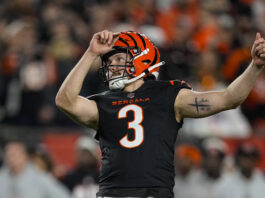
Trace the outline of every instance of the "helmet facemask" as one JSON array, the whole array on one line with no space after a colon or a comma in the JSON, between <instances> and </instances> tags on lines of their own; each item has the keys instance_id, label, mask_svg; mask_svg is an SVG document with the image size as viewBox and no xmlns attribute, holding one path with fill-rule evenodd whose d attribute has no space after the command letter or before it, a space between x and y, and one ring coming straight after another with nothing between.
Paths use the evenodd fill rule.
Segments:
<instances>
[{"instance_id":1,"label":"helmet facemask","mask_svg":"<svg viewBox=\"0 0 265 198\"><path fill-rule=\"evenodd\" d=\"M101 71L103 75L104 81L109 88L119 90L123 89L126 85L136 81L141 78L146 79L153 75L155 79L158 77L158 68L164 64L164 61L160 62L160 54L158 50L148 38L144 35L137 32L129 31L127 32L121 32L121 33L118 39L115 43L111 51L105 54L101 57L102 63ZM111 65L109 62L109 58L118 53L126 53L126 58L123 64L119 64ZM116 68L115 71L120 73L119 75L112 75L113 68ZM117 69L117 67L121 69L119 72Z\"/></svg>"},{"instance_id":2,"label":"helmet facemask","mask_svg":"<svg viewBox=\"0 0 265 198\"><path fill-rule=\"evenodd\" d=\"M134 73L135 73L135 69L132 63L133 60L128 48L122 48L124 47L120 48L115 48L111 51L103 56L102 57L102 67L100 68L102 75L103 73L104 82L110 89L115 90L119 90L123 89L129 79L132 78ZM120 53L124 53L125 55L124 59L124 63L118 64L111 64L109 58L110 60L110 57ZM114 58L120 58L118 54L118 56Z\"/></svg>"}]
</instances>

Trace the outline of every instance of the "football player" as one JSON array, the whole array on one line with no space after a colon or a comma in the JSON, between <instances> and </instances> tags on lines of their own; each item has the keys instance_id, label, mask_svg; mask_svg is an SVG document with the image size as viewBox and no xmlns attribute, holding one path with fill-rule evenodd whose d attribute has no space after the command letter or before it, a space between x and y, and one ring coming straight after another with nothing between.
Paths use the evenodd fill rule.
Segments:
<instances>
[{"instance_id":1,"label":"football player","mask_svg":"<svg viewBox=\"0 0 265 198\"><path fill-rule=\"evenodd\" d=\"M166 82L157 80L159 67L165 63L160 61L159 51L145 35L132 31L116 33L105 30L94 35L87 50L79 61L66 78L56 96L56 105L75 121L82 125L97 130L96 137L99 141L102 153L102 166L100 172L98 197L136 197L173 198L172 190L174 185L174 167L173 163L174 153L174 146L178 131L185 117L200 118L212 115L221 111L235 108L245 100L252 88L256 79L265 65L265 41L258 32L252 48L252 61L242 75L233 82L223 91L200 92L193 91L186 82L175 80ZM84 79L88 72L99 57L103 60L101 70L106 84L111 90L98 94L86 98L79 95Z\"/></svg>"}]
</instances>

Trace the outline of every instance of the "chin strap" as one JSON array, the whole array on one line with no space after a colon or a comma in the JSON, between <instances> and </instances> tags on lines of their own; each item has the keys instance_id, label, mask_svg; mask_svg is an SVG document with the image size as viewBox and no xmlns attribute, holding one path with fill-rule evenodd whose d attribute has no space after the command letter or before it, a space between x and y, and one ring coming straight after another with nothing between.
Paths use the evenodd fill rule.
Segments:
<instances>
[{"instance_id":1,"label":"chin strap","mask_svg":"<svg viewBox=\"0 0 265 198\"><path fill-rule=\"evenodd\" d=\"M118 79L114 79L109 81L109 86L110 90L120 90L124 88L125 87L125 83L128 79L128 76L120 78L118 76Z\"/></svg>"},{"instance_id":2,"label":"chin strap","mask_svg":"<svg viewBox=\"0 0 265 198\"><path fill-rule=\"evenodd\" d=\"M109 88L112 90L120 90L124 88L125 86L126 85L136 81L137 80L141 78L150 73L151 73L151 71L158 67L159 67L165 64L164 60L150 67L139 75L139 76L129 79L128 76L122 78L114 79L109 81ZM158 74L158 72L153 72L152 74L154 75L157 80Z\"/></svg>"}]
</instances>

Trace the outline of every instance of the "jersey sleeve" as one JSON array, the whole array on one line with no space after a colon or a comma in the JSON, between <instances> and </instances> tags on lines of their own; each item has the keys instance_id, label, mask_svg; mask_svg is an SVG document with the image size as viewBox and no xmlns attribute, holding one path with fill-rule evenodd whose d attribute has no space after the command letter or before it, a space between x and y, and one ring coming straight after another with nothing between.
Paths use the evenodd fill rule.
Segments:
<instances>
[{"instance_id":1,"label":"jersey sleeve","mask_svg":"<svg viewBox=\"0 0 265 198\"><path fill-rule=\"evenodd\" d=\"M190 89L192 89L190 85L186 82L184 80L180 81L182 80L173 80L169 81L172 86L177 90L175 91L178 91L183 88Z\"/></svg>"},{"instance_id":2,"label":"jersey sleeve","mask_svg":"<svg viewBox=\"0 0 265 198\"><path fill-rule=\"evenodd\" d=\"M170 109L175 116L174 105L175 101L178 94L181 89L192 89L190 85L184 81L178 80L172 80L168 82L168 86L167 93L168 98L167 98L169 105ZM181 121L181 127L183 123L183 121Z\"/></svg>"},{"instance_id":3,"label":"jersey sleeve","mask_svg":"<svg viewBox=\"0 0 265 198\"><path fill-rule=\"evenodd\" d=\"M181 89L192 89L190 85L183 80L172 80L170 81L169 82L168 91L170 92L168 92L170 99L171 97L172 102L175 102L175 100L178 94Z\"/></svg>"}]
</instances>

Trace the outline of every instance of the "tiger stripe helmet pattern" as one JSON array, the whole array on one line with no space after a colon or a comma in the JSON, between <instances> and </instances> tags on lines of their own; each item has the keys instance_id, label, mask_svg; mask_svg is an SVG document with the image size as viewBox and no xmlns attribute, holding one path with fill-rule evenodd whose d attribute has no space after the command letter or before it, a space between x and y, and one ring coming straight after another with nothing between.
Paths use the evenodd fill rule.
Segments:
<instances>
[{"instance_id":1,"label":"tiger stripe helmet pattern","mask_svg":"<svg viewBox=\"0 0 265 198\"><path fill-rule=\"evenodd\" d=\"M111 51L107 53L102 56L103 66L105 69L105 74L107 70L108 72L108 67L106 63L104 65L104 61L106 62L109 57L116 53L122 52L130 54L131 58L128 65L124 65L127 75L131 79L137 77L146 77L152 74L157 78L158 74L159 66L165 63L158 64L160 63L160 54L158 48L152 43L150 39L145 36L145 35L138 32L132 31L127 31L125 32L121 32ZM105 76L106 80L104 81L108 82L112 80ZM158 66L152 67L152 66L159 64ZM128 81L133 83L133 80Z\"/></svg>"},{"instance_id":2,"label":"tiger stripe helmet pattern","mask_svg":"<svg viewBox=\"0 0 265 198\"><path fill-rule=\"evenodd\" d=\"M155 45L143 34L141 34L138 32L129 31L127 32L122 32L119 37L117 41L115 42L114 47L122 47L127 48L128 46L130 54L133 58L132 63L135 68L135 72L134 74L129 71L126 71L130 74L134 76L138 76L139 75L145 70L149 67L156 64L160 62L160 55L159 51ZM145 49L147 53L142 55L138 57L137 56L141 54ZM157 73L158 69L157 67L153 72L156 71Z\"/></svg>"}]
</instances>

